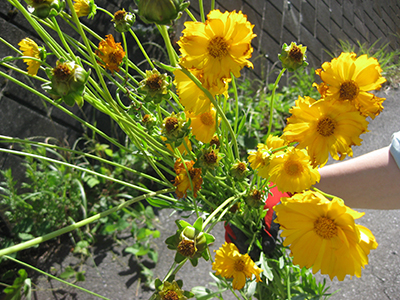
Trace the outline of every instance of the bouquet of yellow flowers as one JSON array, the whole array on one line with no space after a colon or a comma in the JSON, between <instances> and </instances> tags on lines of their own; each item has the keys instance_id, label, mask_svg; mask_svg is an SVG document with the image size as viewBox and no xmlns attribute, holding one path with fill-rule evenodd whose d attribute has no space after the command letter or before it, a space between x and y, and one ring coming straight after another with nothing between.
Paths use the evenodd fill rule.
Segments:
<instances>
[{"instance_id":1,"label":"bouquet of yellow flowers","mask_svg":"<svg viewBox=\"0 0 400 300\"><path fill-rule=\"evenodd\" d=\"M183 220L176 220L176 234L166 239L166 246L176 253L171 269L163 279L156 279L153 299L173 300L193 297L197 293L182 290L182 282L174 280L177 272L188 260L195 267L200 259L210 261L221 286L236 294L237 289L244 299L262 298L276 282L285 285L271 270L290 263L341 280L347 275L359 277L368 260L369 251L377 247L377 242L369 229L354 222L364 214L345 206L345 201L312 187L320 180L318 169L327 163L329 155L337 161L352 155L352 146L361 144L360 135L368 131L366 117L374 118L383 110L383 100L370 92L380 89L385 80L377 60L366 55L357 57L355 53L343 53L315 71L321 80L315 84L321 99L299 96L291 110L282 135L271 134L275 93L283 73L307 67L305 46L294 43L284 44L278 57L282 66L272 90L268 130L265 140L254 149L244 149L237 144L245 123L239 118L240 106L236 84L243 68L253 68L252 53L253 26L241 11L223 12L213 8L206 16L200 6L201 20L196 20L184 0L136 0L138 16L158 29L163 39L169 60L162 62L151 59L133 29L136 17L134 12L122 10L112 13L98 6L91 0L26 0L27 8L17 0L6 0L19 10L43 41L44 46L39 46L30 38L23 39L17 48L3 40L17 55L2 58L0 64L43 83L43 91L35 90L2 70L1 76L26 89L80 122L91 131L107 139L109 143L145 160L153 171L132 170L135 174L153 180L161 189L151 190L145 186L87 170L90 174L123 184L137 190L141 194L107 210L45 235L0 250L0 255L13 260L9 255L85 226L134 203L144 200L155 206L189 212L197 217L193 224ZM137 150L132 151L93 125L76 116L64 103L69 107L89 105L112 118ZM215 240L211 232L217 222L226 222L244 236L245 248L228 241L213 255L208 248ZM119 34L102 37L81 22L79 18L96 18L96 14L104 13ZM277 247L265 254L262 235L271 227L271 220L266 225L265 217L273 210L276 216L272 224L279 224L281 239L276 239ZM188 14L192 21L185 22L176 50L169 36L168 26L183 14ZM132 60L127 41L133 39L146 59L148 69L144 70ZM77 36L67 35L59 26L59 20L69 24ZM15 67L12 62L21 58L27 65L27 71ZM274 191L285 194L271 206ZM21 151L0 148L2 152L30 155ZM104 163L112 163L103 158L81 153ZM4 141L17 142L14 138L1 136ZM307 293L294 289L288 294ZM48 63L54 56L57 62Z\"/></svg>"}]
</instances>

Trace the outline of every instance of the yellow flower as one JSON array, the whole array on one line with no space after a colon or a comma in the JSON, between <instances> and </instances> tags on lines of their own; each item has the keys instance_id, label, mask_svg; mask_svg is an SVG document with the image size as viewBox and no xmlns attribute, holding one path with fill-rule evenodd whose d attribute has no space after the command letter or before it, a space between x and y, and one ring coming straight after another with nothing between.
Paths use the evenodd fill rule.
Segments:
<instances>
[{"instance_id":1,"label":"yellow flower","mask_svg":"<svg viewBox=\"0 0 400 300\"><path fill-rule=\"evenodd\" d=\"M272 150L284 146L285 142L282 138L275 136L270 135L267 139L265 144L259 143L257 147L257 151L249 151L248 161L250 162L250 165L253 170L257 170L259 176L264 177L262 178L269 179L269 166Z\"/></svg>"},{"instance_id":2,"label":"yellow flower","mask_svg":"<svg viewBox=\"0 0 400 300\"><path fill-rule=\"evenodd\" d=\"M236 77L240 77L240 71L244 66L253 67L253 64L248 60L251 56L253 49L251 46L251 40L256 36L253 32L253 26L247 21L247 17L240 11L227 12L222 13L218 10L213 10L208 15L205 23L197 22L185 22L185 28L182 33L183 35L178 43L180 47L180 51L182 55L181 64L188 69L193 68L202 69L204 73L204 81L210 86L217 84L221 89L224 85L223 78L230 78L231 71Z\"/></svg>"},{"instance_id":3,"label":"yellow flower","mask_svg":"<svg viewBox=\"0 0 400 300\"><path fill-rule=\"evenodd\" d=\"M32 57L37 59L41 59L40 56L40 51L38 46L33 40L29 38L25 38L19 42L20 49L23 53L23 56L27 56ZM27 70L29 75L35 76L36 75L41 64L40 62L35 60L30 59L26 58L28 59L23 59L23 60L28 66Z\"/></svg>"},{"instance_id":4,"label":"yellow flower","mask_svg":"<svg viewBox=\"0 0 400 300\"><path fill-rule=\"evenodd\" d=\"M196 115L209 111L212 105L210 100L204 92L188 77L182 71L177 69L174 73L175 77L174 83L177 89L181 104L184 106L186 111L192 111ZM203 85L210 93L214 96L218 94L224 94L227 98L228 81L230 80L226 80L223 85L223 89L214 84L211 86L204 82L204 76L203 71L193 68L189 70Z\"/></svg>"},{"instance_id":5,"label":"yellow flower","mask_svg":"<svg viewBox=\"0 0 400 300\"><path fill-rule=\"evenodd\" d=\"M179 158L175 163L174 167L175 173L178 175L175 177L174 186L177 186L176 193L178 198L183 198L187 196L187 190L192 190L190 181L192 181L193 189L194 189L193 193L194 197L197 197L197 193L200 189L203 181L201 175L201 168L193 168L194 161L190 161L185 162L188 173L183 164ZM190 176L189 180L188 172Z\"/></svg>"},{"instance_id":6,"label":"yellow flower","mask_svg":"<svg viewBox=\"0 0 400 300\"><path fill-rule=\"evenodd\" d=\"M378 244L370 231L365 227L355 224L354 219L360 218L365 213L359 213L344 205L343 199L335 198L331 201L327 200L322 194L316 192L309 191L297 194L290 198L283 197L280 204L274 207L277 217L275 222L280 224L281 236L286 238L282 245L286 246L290 245L290 249L293 256L293 262L301 267L312 268L314 274L320 270L322 274L328 274L332 280L335 276L342 281L346 275L361 277L361 269L368 263L368 255L371 249L376 249Z\"/></svg>"},{"instance_id":7,"label":"yellow flower","mask_svg":"<svg viewBox=\"0 0 400 300\"><path fill-rule=\"evenodd\" d=\"M209 143L212 139L214 135L216 128L216 113L214 107L210 110L198 115L187 111L186 114L187 119L191 119L191 124L192 132L197 140L205 143Z\"/></svg>"},{"instance_id":8,"label":"yellow flower","mask_svg":"<svg viewBox=\"0 0 400 300\"><path fill-rule=\"evenodd\" d=\"M280 151L273 155L271 158L269 169L270 180L276 184L279 191L284 192L291 192L289 193L301 192L307 189L320 180L320 175L317 169L311 166L309 155L305 149L297 149L293 147L288 147L287 151Z\"/></svg>"},{"instance_id":9,"label":"yellow flower","mask_svg":"<svg viewBox=\"0 0 400 300\"><path fill-rule=\"evenodd\" d=\"M75 10L78 17L88 16L91 11L90 1L88 0L73 0L75 1L74 6L74 10Z\"/></svg>"},{"instance_id":10,"label":"yellow flower","mask_svg":"<svg viewBox=\"0 0 400 300\"><path fill-rule=\"evenodd\" d=\"M342 160L346 155L353 156L351 146L361 144L360 134L367 132L368 123L363 116L359 114L349 102L343 102L342 105L335 105L330 101L321 100L317 101L311 98L304 98L299 97L296 101L296 105L289 112L293 115L288 118L283 137L289 142L298 142L298 148L307 148L310 159L313 166L321 165L322 166L326 164L329 154L336 160Z\"/></svg>"},{"instance_id":11,"label":"yellow flower","mask_svg":"<svg viewBox=\"0 0 400 300\"><path fill-rule=\"evenodd\" d=\"M167 281L164 282L162 290L158 293L161 299L162 300L187 300L187 298L184 294L184 292L179 286L175 280L171 283Z\"/></svg>"},{"instance_id":12,"label":"yellow flower","mask_svg":"<svg viewBox=\"0 0 400 300\"><path fill-rule=\"evenodd\" d=\"M233 289L239 290L243 288L246 282L246 278L251 278L253 274L256 276L256 280L259 282L261 281L260 274L263 270L256 266L253 261L247 253L243 255L241 254L235 244L225 242L219 250L214 250L216 253L215 260L212 265L212 269L216 271L216 275L220 275L223 277L228 279L233 277L233 284L232 282Z\"/></svg>"},{"instance_id":13,"label":"yellow flower","mask_svg":"<svg viewBox=\"0 0 400 300\"><path fill-rule=\"evenodd\" d=\"M106 35L106 39L101 41L99 44L98 50L95 51L96 55L103 61L99 63L100 65L114 73L114 71L119 71L119 67L122 62L123 58L125 57L125 53L122 48L121 43L115 43L114 36L110 34Z\"/></svg>"},{"instance_id":14,"label":"yellow flower","mask_svg":"<svg viewBox=\"0 0 400 300\"><path fill-rule=\"evenodd\" d=\"M331 100L343 102L349 102L357 108L363 115L374 118L383 110L382 102L386 99L376 97L367 91L380 90L381 86L386 80L381 74L382 70L376 58L370 58L366 55L362 55L357 58L355 53L342 53L338 58L334 58L331 62L326 62L322 65L322 69L316 71L327 88L322 95L327 100Z\"/></svg>"},{"instance_id":15,"label":"yellow flower","mask_svg":"<svg viewBox=\"0 0 400 300\"><path fill-rule=\"evenodd\" d=\"M185 142L187 146L190 151L192 150L192 146L188 137L186 137L188 136L184 137L184 141L182 142L178 148L178 151L183 155L187 152L184 144ZM173 154L174 152L174 151L171 145L167 143L166 142L166 146ZM161 135L161 140L163 140L164 142L168 139L166 137L162 136Z\"/></svg>"}]
</instances>

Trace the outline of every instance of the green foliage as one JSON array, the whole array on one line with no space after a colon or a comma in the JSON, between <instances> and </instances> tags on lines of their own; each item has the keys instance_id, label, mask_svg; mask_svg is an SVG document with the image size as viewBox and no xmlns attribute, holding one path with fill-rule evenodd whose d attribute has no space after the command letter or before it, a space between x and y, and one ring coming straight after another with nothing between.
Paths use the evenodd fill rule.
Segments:
<instances>
[{"instance_id":1,"label":"green foliage","mask_svg":"<svg viewBox=\"0 0 400 300\"><path fill-rule=\"evenodd\" d=\"M27 272L23 269L18 270L18 276L14 281L12 286L7 286L3 291L6 295L4 299L5 300L20 300L24 296L26 300L30 300L32 291L31 288L31 280L28 276Z\"/></svg>"},{"instance_id":2,"label":"green foliage","mask_svg":"<svg viewBox=\"0 0 400 300\"><path fill-rule=\"evenodd\" d=\"M0 183L2 196L0 202L4 215L13 226L12 231L16 238L16 240L23 241L48 233L58 228L68 225L68 219L80 220L82 216L83 198L85 197L84 192L81 188L80 183L81 172L63 165L53 164L47 161L27 156L23 164L26 169L25 175L27 179L17 189L17 183L13 178L11 170L0 171L5 180ZM52 156L63 161L67 160L61 154L54 151L43 148L33 148L29 146L24 146L25 152L40 156Z\"/></svg>"}]
</instances>

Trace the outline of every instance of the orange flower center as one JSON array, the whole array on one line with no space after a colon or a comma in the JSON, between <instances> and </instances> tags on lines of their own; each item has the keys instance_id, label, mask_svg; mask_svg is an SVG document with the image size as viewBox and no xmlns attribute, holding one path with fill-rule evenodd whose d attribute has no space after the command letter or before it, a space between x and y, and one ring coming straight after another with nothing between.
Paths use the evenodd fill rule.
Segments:
<instances>
[{"instance_id":1,"label":"orange flower center","mask_svg":"<svg viewBox=\"0 0 400 300\"><path fill-rule=\"evenodd\" d=\"M303 53L302 53L300 48L296 46L294 46L289 52L289 57L297 62L301 62L303 59Z\"/></svg>"},{"instance_id":2,"label":"orange flower center","mask_svg":"<svg viewBox=\"0 0 400 300\"><path fill-rule=\"evenodd\" d=\"M314 228L317 234L321 237L325 239L330 239L338 235L337 231L338 233L337 227L334 221L329 218L325 217L319 217L314 223Z\"/></svg>"},{"instance_id":3,"label":"orange flower center","mask_svg":"<svg viewBox=\"0 0 400 300\"><path fill-rule=\"evenodd\" d=\"M126 15L126 11L122 10L117 11L114 15L114 19L118 21L124 19L125 15Z\"/></svg>"},{"instance_id":4,"label":"orange flower center","mask_svg":"<svg viewBox=\"0 0 400 300\"><path fill-rule=\"evenodd\" d=\"M120 51L116 50L118 51L114 51L109 54L109 59L110 63L117 64L119 65L122 60L122 59Z\"/></svg>"},{"instance_id":5,"label":"orange flower center","mask_svg":"<svg viewBox=\"0 0 400 300\"><path fill-rule=\"evenodd\" d=\"M303 172L303 166L300 162L291 160L289 160L284 163L284 169L287 174L292 176L296 176L301 173Z\"/></svg>"},{"instance_id":6,"label":"orange flower center","mask_svg":"<svg viewBox=\"0 0 400 300\"><path fill-rule=\"evenodd\" d=\"M324 117L318 121L317 128L317 132L321 135L325 137L331 136L334 132L336 127L336 124L334 120L328 117Z\"/></svg>"},{"instance_id":7,"label":"orange flower center","mask_svg":"<svg viewBox=\"0 0 400 300\"><path fill-rule=\"evenodd\" d=\"M234 270L237 272L243 272L243 271L245 268L245 262L240 258L236 260L234 264Z\"/></svg>"},{"instance_id":8,"label":"orange flower center","mask_svg":"<svg viewBox=\"0 0 400 300\"><path fill-rule=\"evenodd\" d=\"M357 83L351 80L348 80L341 84L339 94L340 92L340 100L351 100L349 101L355 100L359 93L359 88Z\"/></svg>"},{"instance_id":9,"label":"orange flower center","mask_svg":"<svg viewBox=\"0 0 400 300\"><path fill-rule=\"evenodd\" d=\"M251 197L256 200L259 201L263 200L262 199L262 193L258 190L253 190L252 193Z\"/></svg>"},{"instance_id":10,"label":"orange flower center","mask_svg":"<svg viewBox=\"0 0 400 300\"><path fill-rule=\"evenodd\" d=\"M163 300L179 300L179 296L178 295L175 291L170 290L168 291L167 291L163 297Z\"/></svg>"},{"instance_id":11,"label":"orange flower center","mask_svg":"<svg viewBox=\"0 0 400 300\"><path fill-rule=\"evenodd\" d=\"M242 172L246 171L247 167L245 163L241 162L239 162L237 166L237 170L241 173L244 173Z\"/></svg>"},{"instance_id":12,"label":"orange flower center","mask_svg":"<svg viewBox=\"0 0 400 300\"><path fill-rule=\"evenodd\" d=\"M177 126L178 128L178 123L179 123L177 119L178 118L173 117L169 117L168 119L167 117L165 124L165 128L168 133L176 129Z\"/></svg>"},{"instance_id":13,"label":"orange flower center","mask_svg":"<svg viewBox=\"0 0 400 300\"><path fill-rule=\"evenodd\" d=\"M215 135L210 142L210 146L215 145L216 145L216 148L219 148L220 146L220 142L218 136Z\"/></svg>"},{"instance_id":14,"label":"orange flower center","mask_svg":"<svg viewBox=\"0 0 400 300\"><path fill-rule=\"evenodd\" d=\"M60 64L54 68L52 72L55 77L60 80L67 80L71 74L71 70L69 66L66 64Z\"/></svg>"},{"instance_id":15,"label":"orange flower center","mask_svg":"<svg viewBox=\"0 0 400 300\"><path fill-rule=\"evenodd\" d=\"M155 90L159 90L162 86L163 81L161 77L157 74L152 74L151 76L147 78L146 83L146 84L150 89Z\"/></svg>"},{"instance_id":16,"label":"orange flower center","mask_svg":"<svg viewBox=\"0 0 400 300\"><path fill-rule=\"evenodd\" d=\"M201 122L205 125L210 126L214 125L214 118L212 113L210 112L206 112L202 114L201 113L200 118Z\"/></svg>"},{"instance_id":17,"label":"orange flower center","mask_svg":"<svg viewBox=\"0 0 400 300\"><path fill-rule=\"evenodd\" d=\"M208 45L207 49L209 54L213 57L216 58L221 59L227 55L228 53L229 46L228 45L224 38L222 37L217 36L217 37L212 38Z\"/></svg>"},{"instance_id":18,"label":"orange flower center","mask_svg":"<svg viewBox=\"0 0 400 300\"><path fill-rule=\"evenodd\" d=\"M210 164L214 164L216 163L218 158L217 154L213 151L212 151L208 153L206 153L204 154L204 158L206 162L206 163Z\"/></svg>"},{"instance_id":19,"label":"orange flower center","mask_svg":"<svg viewBox=\"0 0 400 300\"><path fill-rule=\"evenodd\" d=\"M186 240L182 240L178 245L177 250L179 253L186 257L191 257L195 254L196 250L194 243L194 241Z\"/></svg>"}]
</instances>

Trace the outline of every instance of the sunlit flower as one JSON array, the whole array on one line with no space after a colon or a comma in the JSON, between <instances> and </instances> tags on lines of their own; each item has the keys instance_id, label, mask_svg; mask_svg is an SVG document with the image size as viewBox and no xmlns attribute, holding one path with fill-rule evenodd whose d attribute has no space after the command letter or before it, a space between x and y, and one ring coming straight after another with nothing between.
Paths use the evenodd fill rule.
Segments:
<instances>
[{"instance_id":1,"label":"sunlit flower","mask_svg":"<svg viewBox=\"0 0 400 300\"><path fill-rule=\"evenodd\" d=\"M257 151L249 151L248 162L249 160L250 165L253 170L257 170L259 176L264 177L262 178L268 179L269 175L269 165L271 157L272 151L273 149L277 149L284 146L285 142L281 137L269 135L267 139L265 144L259 143L257 147Z\"/></svg>"},{"instance_id":2,"label":"sunlit flower","mask_svg":"<svg viewBox=\"0 0 400 300\"><path fill-rule=\"evenodd\" d=\"M385 99L376 97L368 91L379 90L381 86L386 80L381 74L382 70L376 58L370 58L366 55L362 55L357 58L355 53L342 53L338 58L334 58L331 62L326 62L322 65L322 69L318 69L316 72L321 78L323 82L327 87L322 97L329 100L345 102L349 102L353 105L364 115L373 118L381 112L383 108L382 103Z\"/></svg>"},{"instance_id":3,"label":"sunlit flower","mask_svg":"<svg viewBox=\"0 0 400 300\"><path fill-rule=\"evenodd\" d=\"M256 266L255 264L248 254L241 254L235 244L225 242L219 250L215 250L216 254L214 263L212 265L212 269L216 271L216 275L220 275L226 279L233 278L233 282L232 285L233 289L239 290L243 288L246 282L246 278L252 278L253 273L256 277L256 281L261 281L260 274L263 270Z\"/></svg>"},{"instance_id":4,"label":"sunlit flower","mask_svg":"<svg viewBox=\"0 0 400 300\"><path fill-rule=\"evenodd\" d=\"M124 57L125 57L125 53L122 48L121 43L115 43L114 36L110 34L106 35L106 39L101 41L99 44L98 50L95 51L96 55L103 61L99 61L100 65L114 73L114 71L119 71L119 67L122 62Z\"/></svg>"},{"instance_id":5,"label":"sunlit flower","mask_svg":"<svg viewBox=\"0 0 400 300\"><path fill-rule=\"evenodd\" d=\"M307 189L320 180L320 175L317 169L311 166L309 155L305 149L297 149L293 147L289 147L286 151L280 151L273 155L270 162L269 170L270 180L276 184L279 191L284 192L291 192L289 193L301 192Z\"/></svg>"},{"instance_id":6,"label":"sunlit flower","mask_svg":"<svg viewBox=\"0 0 400 300\"><path fill-rule=\"evenodd\" d=\"M307 192L296 194L290 198L283 197L280 204L274 207L277 217L275 222L279 224L282 231L281 236L286 238L282 245L286 246L290 245L290 249L293 256L293 262L301 267L312 268L314 274L320 270L322 274L328 274L332 280L335 276L341 281L347 275L360 277L362 268L368 263L368 255L371 249L376 249L378 244L370 231L365 227L355 224L354 219L360 218L365 213L359 213L344 205L343 199L334 198L331 202L318 192Z\"/></svg>"},{"instance_id":7,"label":"sunlit flower","mask_svg":"<svg viewBox=\"0 0 400 300\"><path fill-rule=\"evenodd\" d=\"M184 106L186 111L192 111L196 115L209 111L212 105L210 100L204 92L187 76L181 70L177 69L174 73L175 77L174 83L177 89L181 104ZM211 86L206 82L204 80L203 71L193 68L189 70L202 84L211 94L213 96L220 94L225 94L227 98L227 90L228 88L227 81L224 81L223 88L221 88L214 84Z\"/></svg>"},{"instance_id":8,"label":"sunlit flower","mask_svg":"<svg viewBox=\"0 0 400 300\"><path fill-rule=\"evenodd\" d=\"M222 13L218 10L213 10L208 15L205 23L197 22L185 22L185 28L182 33L183 35L178 43L182 54L181 64L188 69L194 68L203 70L205 76L204 81L210 86L217 83L221 88L225 85L221 79L226 78L230 78L231 71L236 77L240 77L240 71L244 66L253 67L253 64L248 60L251 56L253 49L251 46L251 40L256 36L253 32L253 26L247 21L247 17L240 11L226 12Z\"/></svg>"},{"instance_id":9,"label":"sunlit flower","mask_svg":"<svg viewBox=\"0 0 400 300\"><path fill-rule=\"evenodd\" d=\"M95 8L94 1L92 0L73 0L75 1L74 5L74 9L78 17L82 17L87 16L93 12L91 11Z\"/></svg>"},{"instance_id":10,"label":"sunlit flower","mask_svg":"<svg viewBox=\"0 0 400 300\"><path fill-rule=\"evenodd\" d=\"M201 168L193 168L194 161L189 161L185 162L186 168L183 164L179 158L175 163L174 168L176 175L174 182L174 186L176 186L176 193L178 198L183 198L187 196L187 190L192 190L191 181L193 186L193 193L194 197L197 197L197 192L200 190L203 180L201 176ZM187 172L186 170L187 167Z\"/></svg>"},{"instance_id":11,"label":"sunlit flower","mask_svg":"<svg viewBox=\"0 0 400 300\"><path fill-rule=\"evenodd\" d=\"M348 102L343 102L342 105L334 105L333 102L321 100L317 101L308 97L304 99L300 97L296 101L296 105L289 111L292 115L287 121L283 136L288 142L298 142L298 148L307 148L313 166L326 164L329 154L336 160L342 160L347 155L352 157L353 153L351 147L354 145L360 145L362 140L359 136L367 130L368 123L362 115Z\"/></svg>"},{"instance_id":12,"label":"sunlit flower","mask_svg":"<svg viewBox=\"0 0 400 300\"><path fill-rule=\"evenodd\" d=\"M209 143L212 139L216 130L216 113L214 107L212 109L201 114L197 115L191 112L186 112L187 119L191 119L191 124L192 132L196 139L204 143Z\"/></svg>"},{"instance_id":13,"label":"sunlit flower","mask_svg":"<svg viewBox=\"0 0 400 300\"><path fill-rule=\"evenodd\" d=\"M23 53L23 56L34 57L32 58L40 59L40 51L38 46L32 39L28 38L25 38L19 42L20 49ZM35 76L37 74L39 67L40 69L41 62L26 58L28 59L23 59L23 60L28 66L27 70L29 75Z\"/></svg>"},{"instance_id":14,"label":"sunlit flower","mask_svg":"<svg viewBox=\"0 0 400 300\"><path fill-rule=\"evenodd\" d=\"M121 9L114 13L114 16L112 20L114 23L114 27L116 31L121 32L126 32L130 30L134 23L136 19L135 15L134 14L130 12L126 12L125 9Z\"/></svg>"}]
</instances>

